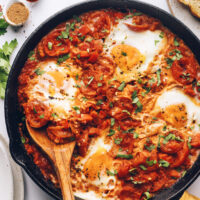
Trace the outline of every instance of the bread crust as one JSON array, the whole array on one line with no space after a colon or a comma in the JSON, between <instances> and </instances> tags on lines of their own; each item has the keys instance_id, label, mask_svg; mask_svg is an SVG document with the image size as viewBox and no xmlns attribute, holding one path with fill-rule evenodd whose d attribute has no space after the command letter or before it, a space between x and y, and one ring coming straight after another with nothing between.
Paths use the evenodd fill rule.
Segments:
<instances>
[{"instance_id":1,"label":"bread crust","mask_svg":"<svg viewBox=\"0 0 200 200\"><path fill-rule=\"evenodd\" d=\"M200 18L200 2L199 2L196 0L178 0L179 2L185 5L189 8L191 13L196 17Z\"/></svg>"}]
</instances>

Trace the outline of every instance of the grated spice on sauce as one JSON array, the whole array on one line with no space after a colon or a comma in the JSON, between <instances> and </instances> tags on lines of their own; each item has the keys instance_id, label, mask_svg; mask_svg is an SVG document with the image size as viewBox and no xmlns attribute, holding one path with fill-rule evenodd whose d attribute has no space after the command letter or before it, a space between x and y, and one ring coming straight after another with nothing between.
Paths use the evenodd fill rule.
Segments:
<instances>
[{"instance_id":1,"label":"grated spice on sauce","mask_svg":"<svg viewBox=\"0 0 200 200\"><path fill-rule=\"evenodd\" d=\"M20 24L25 22L27 19L29 15L29 11L25 5L23 3L17 2L18 3L13 3L8 9L6 14L7 14L8 19L12 22L16 24Z\"/></svg>"}]
</instances>

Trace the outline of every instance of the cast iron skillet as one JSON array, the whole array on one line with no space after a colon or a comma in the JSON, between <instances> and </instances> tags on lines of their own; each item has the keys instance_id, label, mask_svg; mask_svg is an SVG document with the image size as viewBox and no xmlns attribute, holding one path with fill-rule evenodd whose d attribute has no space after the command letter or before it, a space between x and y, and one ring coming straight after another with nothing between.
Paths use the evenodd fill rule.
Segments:
<instances>
[{"instance_id":1,"label":"cast iron skillet","mask_svg":"<svg viewBox=\"0 0 200 200\"><path fill-rule=\"evenodd\" d=\"M127 8L131 9L135 9L161 20L163 24L185 41L185 42L191 49L196 56L197 59L200 63L200 42L196 36L183 24L178 20L164 11L158 8L148 4L135 1L125 0L94 0L92 1L88 1L62 10L51 17L40 25L29 37L22 46L17 55L12 66L8 79L6 91L5 106L5 116L8 134L10 141L10 151L13 158L19 165L23 167L30 177L34 180L37 185L49 194L56 199L61 199L61 192L52 185L54 184L45 181L38 167L33 162L31 158L27 154L20 140L20 134L18 130L18 124L21 120L21 114L18 109L17 88L17 79L30 51L34 49L41 39L44 36L55 27L59 24L73 17L73 15L78 15L87 11L105 8L114 8L123 10ZM200 155L192 168L188 171L184 177L180 179L177 183L170 188L164 190L152 199L157 200L178 199L178 197L198 176L200 172Z\"/></svg>"}]
</instances>

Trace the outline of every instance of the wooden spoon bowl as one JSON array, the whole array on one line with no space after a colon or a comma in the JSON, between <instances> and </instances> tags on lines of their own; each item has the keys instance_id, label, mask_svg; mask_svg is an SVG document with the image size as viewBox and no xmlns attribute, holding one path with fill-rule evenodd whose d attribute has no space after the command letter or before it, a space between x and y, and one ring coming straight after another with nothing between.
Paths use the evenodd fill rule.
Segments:
<instances>
[{"instance_id":1,"label":"wooden spoon bowl","mask_svg":"<svg viewBox=\"0 0 200 200\"><path fill-rule=\"evenodd\" d=\"M69 143L63 144L56 144L49 139L46 133L46 129L36 129L31 127L27 121L26 122L27 130L34 141L49 157L53 164L55 168L60 184L63 197L63 200L74 200L74 197L71 184L70 175L70 166L72 154L75 146L75 141Z\"/></svg>"}]
</instances>

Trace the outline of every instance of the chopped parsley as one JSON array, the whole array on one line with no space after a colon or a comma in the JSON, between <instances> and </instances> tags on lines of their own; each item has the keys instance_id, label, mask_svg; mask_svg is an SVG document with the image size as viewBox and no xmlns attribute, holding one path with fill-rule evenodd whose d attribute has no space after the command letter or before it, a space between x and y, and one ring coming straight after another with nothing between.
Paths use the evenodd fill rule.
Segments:
<instances>
[{"instance_id":1,"label":"chopped parsley","mask_svg":"<svg viewBox=\"0 0 200 200\"><path fill-rule=\"evenodd\" d=\"M155 42L154 40L155 46L160 42L159 40L155 40Z\"/></svg>"},{"instance_id":2,"label":"chopped parsley","mask_svg":"<svg viewBox=\"0 0 200 200\"><path fill-rule=\"evenodd\" d=\"M115 169L114 172L111 172L111 171L107 169L106 173L107 173L108 176L113 176L118 175L116 174L118 173Z\"/></svg>"},{"instance_id":3,"label":"chopped parsley","mask_svg":"<svg viewBox=\"0 0 200 200\"><path fill-rule=\"evenodd\" d=\"M133 157L133 155L131 154L118 154L117 153L116 158L132 159Z\"/></svg>"},{"instance_id":4,"label":"chopped parsley","mask_svg":"<svg viewBox=\"0 0 200 200\"><path fill-rule=\"evenodd\" d=\"M115 130L111 129L110 128L109 133L107 136L113 136L115 134Z\"/></svg>"},{"instance_id":5,"label":"chopped parsley","mask_svg":"<svg viewBox=\"0 0 200 200\"><path fill-rule=\"evenodd\" d=\"M94 77L92 76L90 77L89 78L89 82L88 80L87 86L89 86L92 82L94 79Z\"/></svg>"},{"instance_id":6,"label":"chopped parsley","mask_svg":"<svg viewBox=\"0 0 200 200\"><path fill-rule=\"evenodd\" d=\"M41 119L43 119L44 118L44 114L43 114L38 117Z\"/></svg>"},{"instance_id":7,"label":"chopped parsley","mask_svg":"<svg viewBox=\"0 0 200 200\"><path fill-rule=\"evenodd\" d=\"M140 168L145 171L148 169L143 165L140 165Z\"/></svg>"},{"instance_id":8,"label":"chopped parsley","mask_svg":"<svg viewBox=\"0 0 200 200\"><path fill-rule=\"evenodd\" d=\"M80 108L77 106L73 106L73 109L77 112L75 113L80 114Z\"/></svg>"},{"instance_id":9,"label":"chopped parsley","mask_svg":"<svg viewBox=\"0 0 200 200\"><path fill-rule=\"evenodd\" d=\"M121 55L126 56L127 56L127 53L123 51L122 50Z\"/></svg>"},{"instance_id":10,"label":"chopped parsley","mask_svg":"<svg viewBox=\"0 0 200 200\"><path fill-rule=\"evenodd\" d=\"M174 46L178 46L177 47L179 46L179 42L177 40L175 36L174 41Z\"/></svg>"},{"instance_id":11,"label":"chopped parsley","mask_svg":"<svg viewBox=\"0 0 200 200\"><path fill-rule=\"evenodd\" d=\"M139 98L137 96L137 91L134 91L132 94L132 103L135 104L136 104L137 108L136 107L135 113L141 112L143 108L143 106L139 100Z\"/></svg>"},{"instance_id":12,"label":"chopped parsley","mask_svg":"<svg viewBox=\"0 0 200 200\"><path fill-rule=\"evenodd\" d=\"M147 197L143 200L149 200L151 198L151 194L147 191L145 193L144 191L144 195Z\"/></svg>"},{"instance_id":13,"label":"chopped parsley","mask_svg":"<svg viewBox=\"0 0 200 200\"><path fill-rule=\"evenodd\" d=\"M192 147L191 144L190 144L192 139L190 135L188 138L188 140L187 144L189 149L193 148Z\"/></svg>"},{"instance_id":14,"label":"chopped parsley","mask_svg":"<svg viewBox=\"0 0 200 200\"><path fill-rule=\"evenodd\" d=\"M123 81L118 88L119 91L123 91L123 90L126 85L125 81Z\"/></svg>"},{"instance_id":15,"label":"chopped parsley","mask_svg":"<svg viewBox=\"0 0 200 200\"><path fill-rule=\"evenodd\" d=\"M114 143L118 145L122 142L122 138L116 138L115 140L114 138Z\"/></svg>"},{"instance_id":16,"label":"chopped parsley","mask_svg":"<svg viewBox=\"0 0 200 200\"><path fill-rule=\"evenodd\" d=\"M164 32L161 32L159 35L160 38L164 38Z\"/></svg>"},{"instance_id":17,"label":"chopped parsley","mask_svg":"<svg viewBox=\"0 0 200 200\"><path fill-rule=\"evenodd\" d=\"M97 86L100 87L102 86L102 83L98 83Z\"/></svg>"},{"instance_id":18,"label":"chopped parsley","mask_svg":"<svg viewBox=\"0 0 200 200\"><path fill-rule=\"evenodd\" d=\"M160 78L161 73L161 69L159 69L156 71L157 79L157 85L158 87L161 83L161 76Z\"/></svg>"},{"instance_id":19,"label":"chopped parsley","mask_svg":"<svg viewBox=\"0 0 200 200\"><path fill-rule=\"evenodd\" d=\"M60 56L57 60L58 65L59 64L65 61L70 58L70 54L68 54L70 53L66 54L62 56Z\"/></svg>"},{"instance_id":20,"label":"chopped parsley","mask_svg":"<svg viewBox=\"0 0 200 200\"><path fill-rule=\"evenodd\" d=\"M146 161L147 165L151 167L152 166L158 162L155 160L151 160L147 159Z\"/></svg>"},{"instance_id":21,"label":"chopped parsley","mask_svg":"<svg viewBox=\"0 0 200 200\"><path fill-rule=\"evenodd\" d=\"M26 143L26 139L22 136L21 137L21 141L24 145Z\"/></svg>"},{"instance_id":22,"label":"chopped parsley","mask_svg":"<svg viewBox=\"0 0 200 200\"><path fill-rule=\"evenodd\" d=\"M109 102L109 107L112 108L113 107L113 103L111 102Z\"/></svg>"},{"instance_id":23,"label":"chopped parsley","mask_svg":"<svg viewBox=\"0 0 200 200\"><path fill-rule=\"evenodd\" d=\"M36 115L37 113L37 112L35 108L36 107L33 107L33 111Z\"/></svg>"},{"instance_id":24,"label":"chopped parsley","mask_svg":"<svg viewBox=\"0 0 200 200\"><path fill-rule=\"evenodd\" d=\"M103 100L101 99L97 101L96 105L98 105L98 106L103 104Z\"/></svg>"},{"instance_id":25,"label":"chopped parsley","mask_svg":"<svg viewBox=\"0 0 200 200\"><path fill-rule=\"evenodd\" d=\"M123 113L128 113L126 114L131 115L131 113L127 110L122 110Z\"/></svg>"},{"instance_id":26,"label":"chopped parsley","mask_svg":"<svg viewBox=\"0 0 200 200\"><path fill-rule=\"evenodd\" d=\"M111 118L111 127L114 126L115 122L115 118Z\"/></svg>"},{"instance_id":27,"label":"chopped parsley","mask_svg":"<svg viewBox=\"0 0 200 200\"><path fill-rule=\"evenodd\" d=\"M55 118L56 117L58 117L56 113L52 113L52 115L51 116Z\"/></svg>"},{"instance_id":28,"label":"chopped parsley","mask_svg":"<svg viewBox=\"0 0 200 200\"><path fill-rule=\"evenodd\" d=\"M87 99L84 95L82 98L82 99L84 102L88 101L88 97Z\"/></svg>"},{"instance_id":29,"label":"chopped parsley","mask_svg":"<svg viewBox=\"0 0 200 200\"><path fill-rule=\"evenodd\" d=\"M167 160L160 159L159 162L159 167L165 167L166 168L170 166L169 162L165 161Z\"/></svg>"},{"instance_id":30,"label":"chopped parsley","mask_svg":"<svg viewBox=\"0 0 200 200\"><path fill-rule=\"evenodd\" d=\"M76 15L74 15L73 18L75 20L78 22L81 22L82 21L81 18Z\"/></svg>"},{"instance_id":31,"label":"chopped parsley","mask_svg":"<svg viewBox=\"0 0 200 200\"><path fill-rule=\"evenodd\" d=\"M48 42L48 49L51 50L52 50L53 44L52 42Z\"/></svg>"},{"instance_id":32,"label":"chopped parsley","mask_svg":"<svg viewBox=\"0 0 200 200\"><path fill-rule=\"evenodd\" d=\"M40 67L38 68L34 71L39 77L39 75L43 75L45 72L43 69L42 71Z\"/></svg>"},{"instance_id":33,"label":"chopped parsley","mask_svg":"<svg viewBox=\"0 0 200 200\"><path fill-rule=\"evenodd\" d=\"M144 145L145 149L146 149L150 152L155 149L155 145L153 145L153 144L149 146L145 144Z\"/></svg>"}]
</instances>

